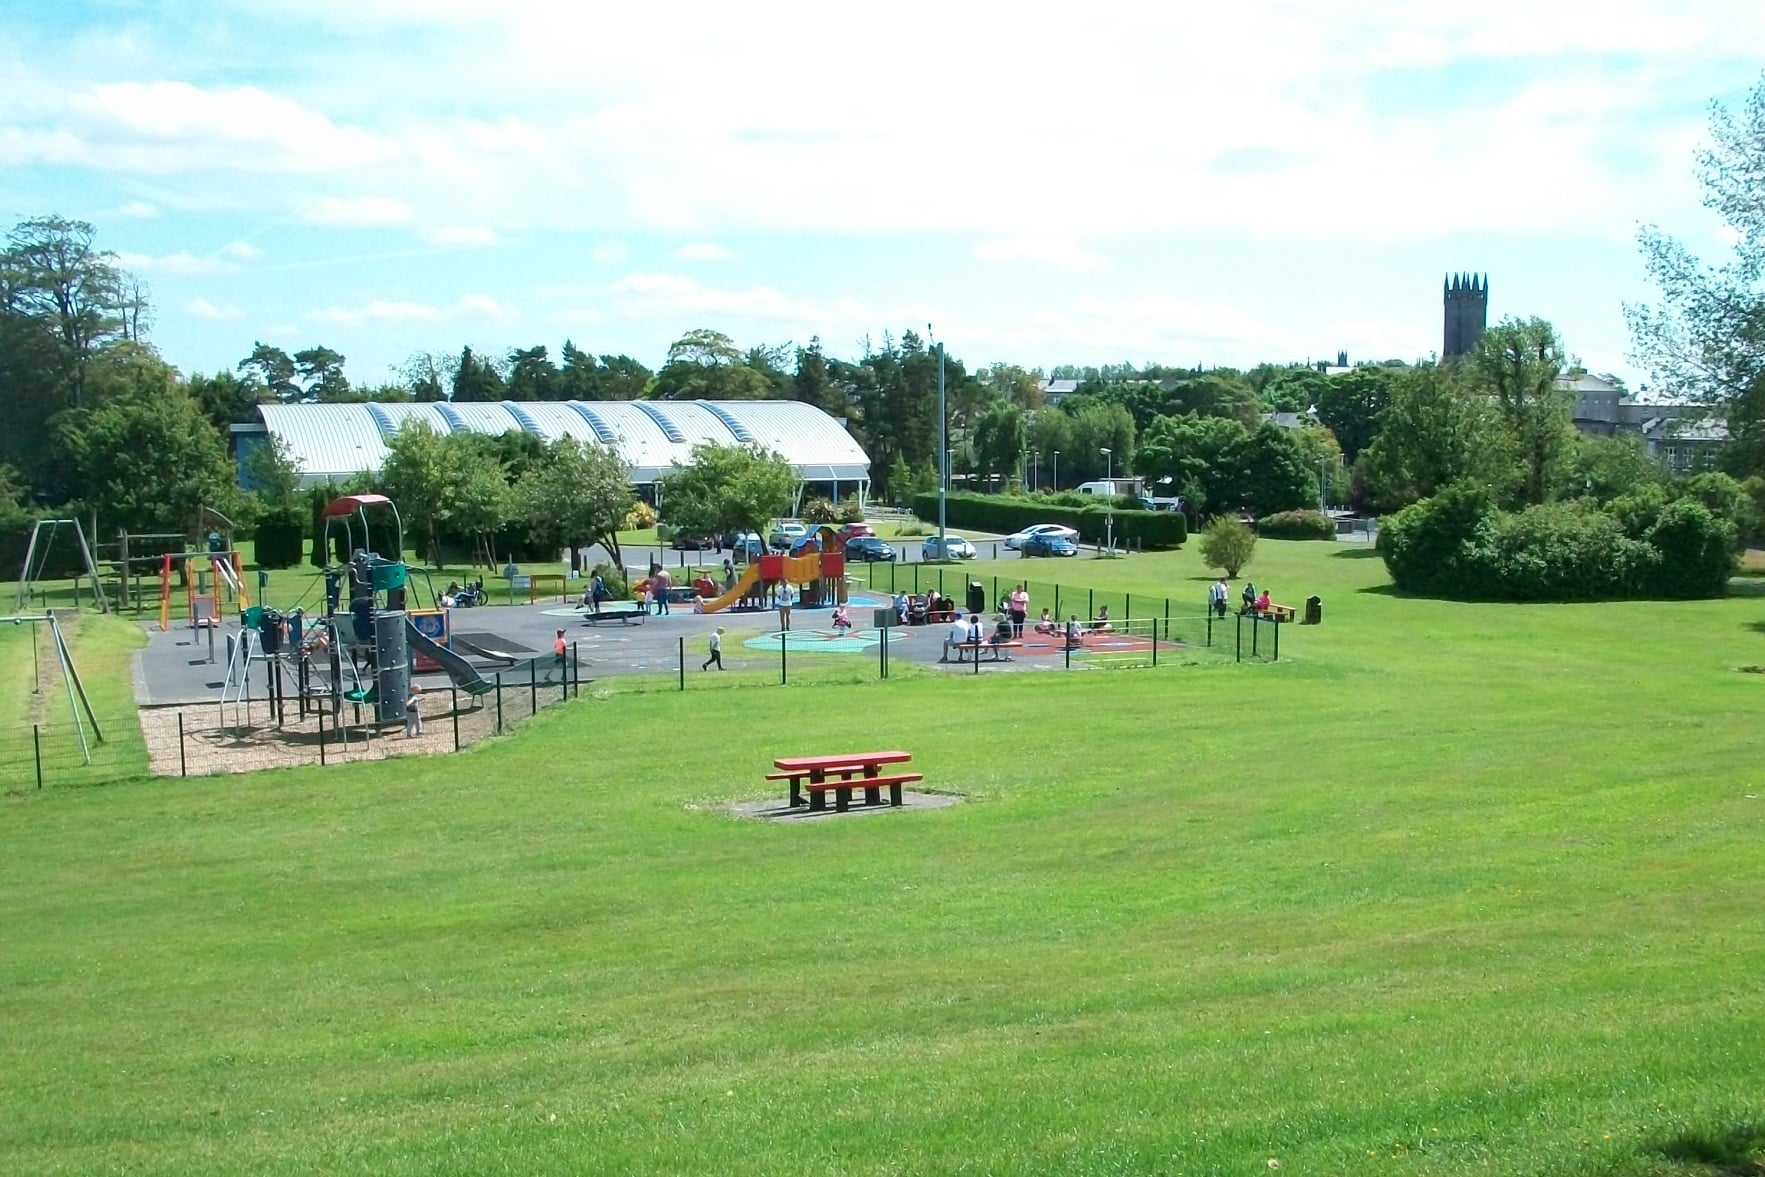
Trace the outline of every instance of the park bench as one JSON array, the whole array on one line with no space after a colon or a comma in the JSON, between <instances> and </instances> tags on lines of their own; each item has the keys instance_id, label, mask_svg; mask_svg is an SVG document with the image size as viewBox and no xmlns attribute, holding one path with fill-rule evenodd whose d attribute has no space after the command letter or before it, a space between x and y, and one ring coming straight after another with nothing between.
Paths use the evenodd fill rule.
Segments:
<instances>
[{"instance_id":1,"label":"park bench","mask_svg":"<svg viewBox=\"0 0 1765 1177\"><path fill-rule=\"evenodd\" d=\"M968 654L972 653L977 667L981 660L982 651L991 651L989 661L1012 661L1009 651L1023 648L1024 643L1020 641L995 642L984 640L978 643L965 641L960 643L946 637L944 645L944 655L941 661L948 661L948 655L951 650L957 651L957 664L969 662Z\"/></svg>"},{"instance_id":2,"label":"park bench","mask_svg":"<svg viewBox=\"0 0 1765 1177\"><path fill-rule=\"evenodd\" d=\"M598 612L586 606L582 608L583 624L595 624L616 619L622 624L633 622L643 624L648 615L635 601L603 601Z\"/></svg>"},{"instance_id":3,"label":"park bench","mask_svg":"<svg viewBox=\"0 0 1765 1177\"><path fill-rule=\"evenodd\" d=\"M902 786L923 779L919 773L883 774L883 766L909 762L912 754L901 750L813 757L779 758L773 764L779 771L766 775L768 781L785 780L789 782L791 807L801 806L807 793L808 809L813 812L826 810L825 794L830 791L836 793L836 811L843 812L849 808L853 790L864 789L866 805L882 805L881 790L888 787L890 805L896 807L903 805Z\"/></svg>"},{"instance_id":4,"label":"park bench","mask_svg":"<svg viewBox=\"0 0 1765 1177\"><path fill-rule=\"evenodd\" d=\"M1266 619L1278 622L1289 623L1293 621L1296 615L1294 607L1279 604L1271 603L1267 610L1261 615Z\"/></svg>"}]
</instances>

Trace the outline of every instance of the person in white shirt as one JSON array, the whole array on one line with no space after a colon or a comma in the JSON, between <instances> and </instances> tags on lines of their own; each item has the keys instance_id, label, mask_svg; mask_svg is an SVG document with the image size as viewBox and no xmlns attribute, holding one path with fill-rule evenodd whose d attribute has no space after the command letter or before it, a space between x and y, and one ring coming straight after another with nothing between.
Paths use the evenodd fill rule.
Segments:
<instances>
[{"instance_id":1,"label":"person in white shirt","mask_svg":"<svg viewBox=\"0 0 1765 1177\"><path fill-rule=\"evenodd\" d=\"M1209 600L1210 610L1222 618L1227 614L1228 590L1226 578L1222 576L1209 589Z\"/></svg>"},{"instance_id":2,"label":"person in white shirt","mask_svg":"<svg viewBox=\"0 0 1765 1177\"><path fill-rule=\"evenodd\" d=\"M795 590L788 581L781 581L775 595L775 602L779 615L782 630L786 631L790 630L791 611L796 599Z\"/></svg>"},{"instance_id":3,"label":"person in white shirt","mask_svg":"<svg viewBox=\"0 0 1765 1177\"><path fill-rule=\"evenodd\" d=\"M952 645L961 645L969 640L968 622L958 614L949 624L944 661L948 656L948 648Z\"/></svg>"},{"instance_id":4,"label":"person in white shirt","mask_svg":"<svg viewBox=\"0 0 1765 1177\"><path fill-rule=\"evenodd\" d=\"M714 664L720 671L724 669L721 657L721 646L724 627L717 627L709 637L709 657L700 669L707 670Z\"/></svg>"}]
</instances>

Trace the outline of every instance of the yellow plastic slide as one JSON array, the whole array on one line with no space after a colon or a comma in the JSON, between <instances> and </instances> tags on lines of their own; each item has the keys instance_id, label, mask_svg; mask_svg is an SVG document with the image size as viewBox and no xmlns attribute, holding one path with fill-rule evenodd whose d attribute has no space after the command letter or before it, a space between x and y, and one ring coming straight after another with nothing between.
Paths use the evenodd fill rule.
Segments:
<instances>
[{"instance_id":1,"label":"yellow plastic slide","mask_svg":"<svg viewBox=\"0 0 1765 1177\"><path fill-rule=\"evenodd\" d=\"M759 564L755 562L750 563L733 588L719 596L702 602L701 612L708 613L721 611L738 602L759 579Z\"/></svg>"},{"instance_id":2,"label":"yellow plastic slide","mask_svg":"<svg viewBox=\"0 0 1765 1177\"><path fill-rule=\"evenodd\" d=\"M759 580L760 565L758 561L751 562L733 588L718 597L701 602L701 613L711 613L721 611L739 602ZM821 578L820 554L812 552L803 556L783 558L784 576L793 584L801 585L813 582Z\"/></svg>"}]
</instances>

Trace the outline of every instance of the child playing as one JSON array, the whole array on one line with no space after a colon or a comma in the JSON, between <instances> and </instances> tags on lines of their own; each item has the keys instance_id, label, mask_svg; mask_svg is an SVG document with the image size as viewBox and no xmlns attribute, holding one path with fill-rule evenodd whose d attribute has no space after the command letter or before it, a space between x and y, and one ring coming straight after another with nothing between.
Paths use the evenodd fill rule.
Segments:
<instances>
[{"instance_id":1,"label":"child playing","mask_svg":"<svg viewBox=\"0 0 1765 1177\"><path fill-rule=\"evenodd\" d=\"M849 615L847 606L843 603L836 607L832 620L832 625L834 629L843 631L851 628L852 624Z\"/></svg>"},{"instance_id":2,"label":"child playing","mask_svg":"<svg viewBox=\"0 0 1765 1177\"><path fill-rule=\"evenodd\" d=\"M406 711L404 733L406 739L415 738L421 735L420 699L421 687L414 683L410 687L410 693L405 702Z\"/></svg>"}]
</instances>

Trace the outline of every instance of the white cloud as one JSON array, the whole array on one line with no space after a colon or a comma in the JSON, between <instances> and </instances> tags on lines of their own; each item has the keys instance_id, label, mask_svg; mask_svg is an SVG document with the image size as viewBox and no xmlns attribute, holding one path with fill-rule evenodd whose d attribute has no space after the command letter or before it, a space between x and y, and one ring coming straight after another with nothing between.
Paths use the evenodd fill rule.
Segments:
<instances>
[{"instance_id":1,"label":"white cloud","mask_svg":"<svg viewBox=\"0 0 1765 1177\"><path fill-rule=\"evenodd\" d=\"M180 81L132 82L100 83L72 96L67 105L77 125L62 128L65 149L89 164L122 172L184 172L202 170L315 173L348 171L380 163L398 154L394 143L359 128L342 126L292 99L249 86L209 90Z\"/></svg>"},{"instance_id":2,"label":"white cloud","mask_svg":"<svg viewBox=\"0 0 1765 1177\"><path fill-rule=\"evenodd\" d=\"M983 241L976 244L972 253L980 261L1002 264L1025 262L1060 269L1078 271L1102 269L1104 262L1100 255L1068 238L1049 236L1021 235L1011 238Z\"/></svg>"},{"instance_id":3,"label":"white cloud","mask_svg":"<svg viewBox=\"0 0 1765 1177\"><path fill-rule=\"evenodd\" d=\"M306 317L311 323L341 328L356 328L369 325L430 324L466 321L500 321L512 318L517 314L513 308L488 295L471 294L461 297L453 306L437 306L423 303L375 300L359 307L333 306L309 312Z\"/></svg>"},{"instance_id":4,"label":"white cloud","mask_svg":"<svg viewBox=\"0 0 1765 1177\"><path fill-rule=\"evenodd\" d=\"M497 233L487 226L469 225L448 225L418 231L418 235L422 240L437 245L482 248L496 245L499 240Z\"/></svg>"},{"instance_id":5,"label":"white cloud","mask_svg":"<svg viewBox=\"0 0 1765 1177\"><path fill-rule=\"evenodd\" d=\"M186 251L157 255L118 251L117 262L124 270L179 276L206 276L233 273L239 268L232 262L215 254L199 255Z\"/></svg>"},{"instance_id":6,"label":"white cloud","mask_svg":"<svg viewBox=\"0 0 1765 1177\"><path fill-rule=\"evenodd\" d=\"M161 215L158 207L148 202L136 200L126 202L114 209L110 215L120 219L152 219L157 218Z\"/></svg>"},{"instance_id":7,"label":"white cloud","mask_svg":"<svg viewBox=\"0 0 1765 1177\"><path fill-rule=\"evenodd\" d=\"M712 242L695 242L682 245L674 251L673 256L679 260L717 263L730 260L736 256L733 251L722 245Z\"/></svg>"},{"instance_id":8,"label":"white cloud","mask_svg":"<svg viewBox=\"0 0 1765 1177\"><path fill-rule=\"evenodd\" d=\"M204 298L198 297L187 302L184 308L187 314L198 319L210 321L218 321L235 320L243 317L244 312L236 307L228 305L218 305Z\"/></svg>"},{"instance_id":9,"label":"white cloud","mask_svg":"<svg viewBox=\"0 0 1765 1177\"><path fill-rule=\"evenodd\" d=\"M228 244L219 251L221 255L230 259L243 262L254 260L262 256L262 250L247 241L239 240Z\"/></svg>"},{"instance_id":10,"label":"white cloud","mask_svg":"<svg viewBox=\"0 0 1765 1177\"><path fill-rule=\"evenodd\" d=\"M595 262L602 265L620 265L627 259L628 251L623 242L616 240L601 243L590 250L590 255Z\"/></svg>"},{"instance_id":11,"label":"white cloud","mask_svg":"<svg viewBox=\"0 0 1765 1177\"><path fill-rule=\"evenodd\" d=\"M305 219L314 224L366 227L400 226L409 223L415 218L411 208L401 200L388 196L365 196L361 197L322 197L313 202L305 211Z\"/></svg>"},{"instance_id":12,"label":"white cloud","mask_svg":"<svg viewBox=\"0 0 1765 1177\"><path fill-rule=\"evenodd\" d=\"M928 314L924 306L882 305L851 297L819 299L794 296L767 284L741 288L706 285L684 275L664 273L632 272L599 289L576 292L591 301L560 311L555 317L566 323L595 323L614 319L670 323L681 329L711 322L745 325L756 331L804 339L813 335L834 336L871 331L880 323L924 321Z\"/></svg>"}]
</instances>

